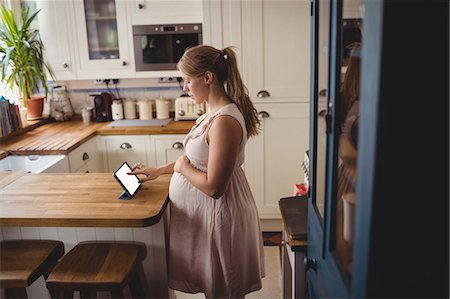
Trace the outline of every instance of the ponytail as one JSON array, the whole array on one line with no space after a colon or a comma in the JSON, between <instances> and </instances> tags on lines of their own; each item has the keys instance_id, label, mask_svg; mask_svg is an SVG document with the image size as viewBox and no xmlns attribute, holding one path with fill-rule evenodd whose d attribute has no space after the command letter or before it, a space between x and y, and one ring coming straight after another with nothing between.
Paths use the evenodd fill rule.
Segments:
<instances>
[{"instance_id":1,"label":"ponytail","mask_svg":"<svg viewBox=\"0 0 450 299\"><path fill-rule=\"evenodd\" d=\"M225 89L228 96L234 101L241 112L244 118L246 126L247 132L247 137L251 137L257 135L259 132L260 121L258 117L257 112L248 94L248 89L244 84L241 78L238 67L237 62L236 55L234 51L230 46L222 50L226 58L228 66L228 75L225 81Z\"/></svg>"},{"instance_id":2,"label":"ponytail","mask_svg":"<svg viewBox=\"0 0 450 299\"><path fill-rule=\"evenodd\" d=\"M247 138L257 135L260 130L260 121L257 115L257 112L248 94L248 90L241 79L237 63L236 55L232 47L227 47L222 50L217 49L213 47L205 45L200 45L187 49L177 64L178 68L188 75L195 77L202 76L205 72L210 71L216 75L220 83L224 86L225 92L230 99L235 103L242 114L244 118L247 132Z\"/></svg>"}]
</instances>

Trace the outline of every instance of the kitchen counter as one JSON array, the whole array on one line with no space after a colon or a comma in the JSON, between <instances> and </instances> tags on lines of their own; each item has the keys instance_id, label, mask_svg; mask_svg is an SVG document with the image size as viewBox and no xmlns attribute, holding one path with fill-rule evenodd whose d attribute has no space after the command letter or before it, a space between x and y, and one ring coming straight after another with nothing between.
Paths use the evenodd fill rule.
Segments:
<instances>
[{"instance_id":1,"label":"kitchen counter","mask_svg":"<svg viewBox=\"0 0 450 299\"><path fill-rule=\"evenodd\" d=\"M119 201L118 197L122 191L120 185L110 173L59 174L11 172L0 172L0 239L51 239L63 241L65 252L69 252L79 242L93 240L134 241L144 243L147 249L147 257L142 261L146 280L145 287L145 298L169 298L169 291L167 283L167 264L166 247L168 243L167 235L168 215L168 190L170 175L164 175L153 181L145 183L132 199ZM40 278L27 288L28 298L50 299L44 279Z\"/></svg>"},{"instance_id":2,"label":"kitchen counter","mask_svg":"<svg viewBox=\"0 0 450 299\"><path fill-rule=\"evenodd\" d=\"M61 154L66 155L95 135L109 135L164 134L187 134L191 128L195 123L195 121L176 121L172 120L167 126L162 127L158 126L136 127L119 127L111 128L107 127L110 122L96 123L94 122L86 126L79 118L74 120L61 122L51 122L38 127L0 143L0 158L7 155L7 151L17 155L29 155L33 154L40 155Z\"/></svg>"},{"instance_id":3,"label":"kitchen counter","mask_svg":"<svg viewBox=\"0 0 450 299\"><path fill-rule=\"evenodd\" d=\"M121 186L110 173L56 174L50 173L28 174L17 174L11 173L3 178L0 174L0 226L67 227L144 227L152 225L160 221L162 215L168 203L167 199L170 176L166 175L160 177L156 180L143 184L140 189L131 200L117 200L122 190Z\"/></svg>"}]
</instances>

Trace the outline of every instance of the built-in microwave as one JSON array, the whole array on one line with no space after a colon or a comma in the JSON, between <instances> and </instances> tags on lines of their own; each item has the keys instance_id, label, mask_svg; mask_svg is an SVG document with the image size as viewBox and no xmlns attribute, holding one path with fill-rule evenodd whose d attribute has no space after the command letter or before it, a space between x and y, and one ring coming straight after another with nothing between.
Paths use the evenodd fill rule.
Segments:
<instances>
[{"instance_id":1,"label":"built-in microwave","mask_svg":"<svg viewBox=\"0 0 450 299\"><path fill-rule=\"evenodd\" d=\"M186 49L190 47L202 44L202 24L198 23L194 24L136 25L132 26L135 62L136 71L148 71L177 70L176 65Z\"/></svg>"}]
</instances>

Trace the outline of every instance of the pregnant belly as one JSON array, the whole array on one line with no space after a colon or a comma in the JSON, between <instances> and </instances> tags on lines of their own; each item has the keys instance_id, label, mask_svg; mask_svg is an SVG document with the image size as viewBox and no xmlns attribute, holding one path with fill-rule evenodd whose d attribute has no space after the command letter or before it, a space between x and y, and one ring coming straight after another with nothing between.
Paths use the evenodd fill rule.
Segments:
<instances>
[{"instance_id":1,"label":"pregnant belly","mask_svg":"<svg viewBox=\"0 0 450 299\"><path fill-rule=\"evenodd\" d=\"M169 196L171 200L172 201L176 201L187 196L187 193L191 191L194 187L191 184L183 175L178 172L174 172L171 178L170 184L169 187Z\"/></svg>"}]
</instances>

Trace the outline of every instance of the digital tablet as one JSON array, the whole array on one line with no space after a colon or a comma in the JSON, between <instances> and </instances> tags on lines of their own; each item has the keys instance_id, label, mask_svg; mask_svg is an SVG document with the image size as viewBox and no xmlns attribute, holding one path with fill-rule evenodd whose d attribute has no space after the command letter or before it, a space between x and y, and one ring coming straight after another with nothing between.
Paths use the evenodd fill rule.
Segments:
<instances>
[{"instance_id":1,"label":"digital tablet","mask_svg":"<svg viewBox=\"0 0 450 299\"><path fill-rule=\"evenodd\" d=\"M114 176L119 182L130 199L131 198L132 198L142 184L139 179L137 175L129 175L128 173L132 171L130 167L127 162L124 162L118 169L114 174Z\"/></svg>"}]
</instances>

